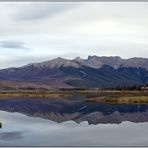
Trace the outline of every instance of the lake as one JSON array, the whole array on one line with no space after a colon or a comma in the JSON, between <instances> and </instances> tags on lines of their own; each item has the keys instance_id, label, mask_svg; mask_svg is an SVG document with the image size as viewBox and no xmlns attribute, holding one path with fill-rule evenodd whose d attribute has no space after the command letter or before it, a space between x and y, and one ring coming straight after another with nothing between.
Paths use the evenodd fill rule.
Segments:
<instances>
[{"instance_id":1,"label":"lake","mask_svg":"<svg viewBox=\"0 0 148 148\"><path fill-rule=\"evenodd\" d=\"M148 146L148 105L144 104L122 104L118 105L98 103L87 103L83 100L76 99L70 100L43 99L19 98L6 98L4 99L0 99L0 121L2 124L2 128L0 128L0 146Z\"/></svg>"}]
</instances>

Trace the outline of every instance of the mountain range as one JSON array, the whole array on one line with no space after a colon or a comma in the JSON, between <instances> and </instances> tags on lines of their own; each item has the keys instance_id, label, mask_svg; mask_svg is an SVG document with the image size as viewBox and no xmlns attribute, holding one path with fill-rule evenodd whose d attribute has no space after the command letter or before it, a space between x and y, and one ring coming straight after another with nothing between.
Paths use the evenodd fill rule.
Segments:
<instances>
[{"instance_id":1,"label":"mountain range","mask_svg":"<svg viewBox=\"0 0 148 148\"><path fill-rule=\"evenodd\" d=\"M22 86L27 86L32 87L34 84L37 88L41 86L48 89L55 88L96 88L100 87L102 88L107 87L128 86L139 85L143 85L148 84L148 58L139 58L137 57L126 59L116 56L107 57L103 56L102 57L94 56L88 56L87 60L79 57L71 60L58 57L58 58L44 62L27 64L27 65L20 67L14 68L0 69L0 88L2 85L12 84L17 87Z\"/></svg>"}]
</instances>

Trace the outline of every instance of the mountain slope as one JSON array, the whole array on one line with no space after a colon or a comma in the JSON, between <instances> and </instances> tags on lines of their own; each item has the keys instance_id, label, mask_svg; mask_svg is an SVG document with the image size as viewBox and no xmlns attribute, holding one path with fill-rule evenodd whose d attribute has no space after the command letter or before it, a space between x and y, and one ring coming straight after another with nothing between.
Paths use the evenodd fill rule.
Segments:
<instances>
[{"instance_id":1,"label":"mountain slope","mask_svg":"<svg viewBox=\"0 0 148 148\"><path fill-rule=\"evenodd\" d=\"M41 82L45 84L52 85L54 84L54 87L105 87L128 86L146 84L148 84L148 59L140 58L122 59L119 57L105 57L89 56L88 59L84 59L78 58L71 60L69 60L61 58L57 58L49 61L38 63L29 64L22 67L16 68L12 68L4 69L0 70L0 80L14 81L37 82Z\"/></svg>"}]
</instances>

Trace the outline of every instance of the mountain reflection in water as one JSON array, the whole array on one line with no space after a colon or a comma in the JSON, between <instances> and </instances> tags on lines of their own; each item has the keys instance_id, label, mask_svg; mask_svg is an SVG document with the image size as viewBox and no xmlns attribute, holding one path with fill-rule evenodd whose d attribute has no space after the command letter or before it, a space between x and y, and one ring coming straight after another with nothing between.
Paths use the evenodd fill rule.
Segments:
<instances>
[{"instance_id":1,"label":"mountain reflection in water","mask_svg":"<svg viewBox=\"0 0 148 148\"><path fill-rule=\"evenodd\" d=\"M89 124L110 123L120 123L123 121L140 122L144 122L148 121L148 105L144 104L126 104L116 105L97 103L86 103L85 101L81 100L58 100L46 99L42 99L36 98L38 99L12 98L5 99L7 98L0 100L0 110L11 112L16 112L24 114L28 116L35 117L39 117L44 119L48 119L59 123L67 121L72 120L78 123L82 122L83 121L88 121Z\"/></svg>"}]
</instances>

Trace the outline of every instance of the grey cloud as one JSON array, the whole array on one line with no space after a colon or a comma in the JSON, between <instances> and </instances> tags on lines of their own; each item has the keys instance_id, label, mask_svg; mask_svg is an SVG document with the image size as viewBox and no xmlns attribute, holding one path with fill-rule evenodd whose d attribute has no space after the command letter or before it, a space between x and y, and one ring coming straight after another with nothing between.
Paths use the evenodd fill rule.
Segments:
<instances>
[{"instance_id":1,"label":"grey cloud","mask_svg":"<svg viewBox=\"0 0 148 148\"><path fill-rule=\"evenodd\" d=\"M23 136L24 132L4 132L0 133L0 140L11 140L18 139L16 140L21 139L23 138Z\"/></svg>"},{"instance_id":2,"label":"grey cloud","mask_svg":"<svg viewBox=\"0 0 148 148\"><path fill-rule=\"evenodd\" d=\"M81 4L71 3L63 3L65 2L59 3L54 3L51 2L47 3L41 3L31 4L23 5L23 7L17 11L16 18L18 20L34 20L43 19L54 16L54 15L59 14L63 12L76 7L80 5Z\"/></svg>"},{"instance_id":3,"label":"grey cloud","mask_svg":"<svg viewBox=\"0 0 148 148\"><path fill-rule=\"evenodd\" d=\"M20 41L4 40L6 41L0 41L0 47L6 48L10 48L21 49L28 49L24 46L24 42Z\"/></svg>"}]
</instances>

